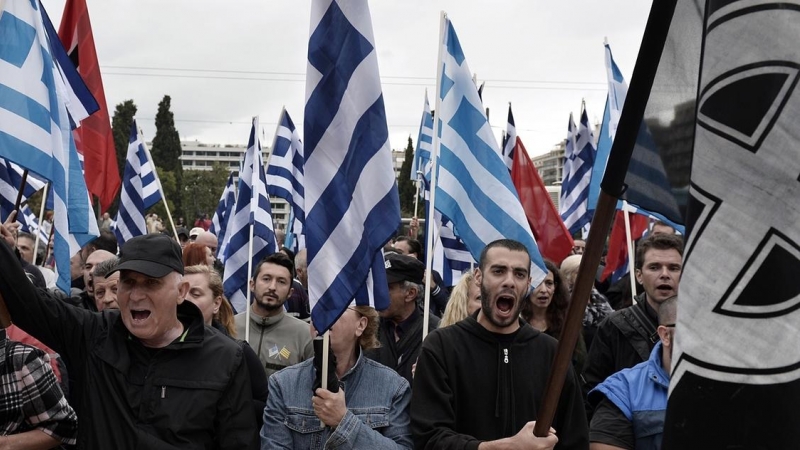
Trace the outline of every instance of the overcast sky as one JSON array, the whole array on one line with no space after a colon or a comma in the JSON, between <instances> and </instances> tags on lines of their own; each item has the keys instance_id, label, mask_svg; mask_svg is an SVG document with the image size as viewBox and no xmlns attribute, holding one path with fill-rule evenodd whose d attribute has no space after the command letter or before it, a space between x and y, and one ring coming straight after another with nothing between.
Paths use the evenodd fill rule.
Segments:
<instances>
[{"instance_id":1,"label":"overcast sky","mask_svg":"<svg viewBox=\"0 0 800 450\"><path fill-rule=\"evenodd\" d=\"M409 135L416 142L426 87L433 103L440 11L444 10L453 22L470 68L485 85L484 102L490 109L490 121L497 135L505 128L508 102L512 102L517 131L532 156L544 153L565 137L570 111L578 118L581 99L585 99L591 122L600 121L607 91L602 40L607 37L622 74L630 78L651 2L641 0L498 0L488 1L466 0L377 0L370 4L392 148L405 148ZM137 117L148 141L155 133L154 119L158 103L165 94L172 96L172 110L181 139L224 144L246 144L252 115L259 115L268 146L272 141L278 116L284 104L296 124L302 129L310 0L87 0L110 114L118 103L131 98L138 107ZM65 0L42 0L56 27L60 22Z\"/></svg>"}]
</instances>

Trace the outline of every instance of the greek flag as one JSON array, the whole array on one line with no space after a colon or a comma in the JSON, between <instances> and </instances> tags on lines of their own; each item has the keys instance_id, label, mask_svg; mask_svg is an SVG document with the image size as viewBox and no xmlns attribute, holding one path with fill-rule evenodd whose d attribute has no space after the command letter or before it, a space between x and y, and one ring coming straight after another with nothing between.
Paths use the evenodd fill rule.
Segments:
<instances>
[{"instance_id":1,"label":"greek flag","mask_svg":"<svg viewBox=\"0 0 800 450\"><path fill-rule=\"evenodd\" d=\"M435 240L433 248L432 268L441 275L445 287L452 286L458 283L462 275L472 267L474 260L471 254L463 242L455 233L452 222L438 211L434 210L434 219ZM423 192L425 200L425 212L429 211L430 187L428 180L423 178ZM425 171L430 174L430 161Z\"/></svg>"},{"instance_id":2,"label":"greek flag","mask_svg":"<svg viewBox=\"0 0 800 450\"><path fill-rule=\"evenodd\" d=\"M133 237L147 234L145 211L162 199L156 171L139 130L135 119L132 124L120 198L119 210L115 219L116 225L114 232L120 246Z\"/></svg>"},{"instance_id":3,"label":"greek flag","mask_svg":"<svg viewBox=\"0 0 800 450\"><path fill-rule=\"evenodd\" d=\"M5 159L0 159L0 212L4 221L13 210L22 181L22 176L24 169L17 165ZM44 187L46 183L36 178L29 172L24 186L21 201L24 202L33 194ZM18 220L24 224L19 216Z\"/></svg>"},{"instance_id":4,"label":"greek flag","mask_svg":"<svg viewBox=\"0 0 800 450\"><path fill-rule=\"evenodd\" d=\"M52 52L56 66L66 89L66 106L70 117L72 129L76 128L78 123L100 109L99 105L86 84L84 82L62 44L54 27L45 10L41 7L41 13L46 33L51 44Z\"/></svg>"},{"instance_id":5,"label":"greek flag","mask_svg":"<svg viewBox=\"0 0 800 450\"><path fill-rule=\"evenodd\" d=\"M45 228L39 226L39 222L35 215L27 204L21 206L20 211L18 216L18 220L21 224L21 230L29 233L35 237L38 232L40 242L42 242L41 246L45 246L49 240L49 234L43 229Z\"/></svg>"},{"instance_id":6,"label":"greek flag","mask_svg":"<svg viewBox=\"0 0 800 450\"><path fill-rule=\"evenodd\" d=\"M421 120L417 143L410 173L410 177L412 181L417 180L421 172L424 177L430 180L430 176L429 172L433 137L433 118L430 107L426 89L425 96L424 108Z\"/></svg>"},{"instance_id":7,"label":"greek flag","mask_svg":"<svg viewBox=\"0 0 800 450\"><path fill-rule=\"evenodd\" d=\"M219 244L217 250L217 259L224 264L224 259L225 251L229 242L226 235L227 227L231 213L235 205L236 199L235 188L233 184L233 173L231 173L224 189L212 220L212 224L209 231L217 237Z\"/></svg>"},{"instance_id":8,"label":"greek flag","mask_svg":"<svg viewBox=\"0 0 800 450\"><path fill-rule=\"evenodd\" d=\"M306 189L306 240L308 252L309 291L313 324L320 333L329 329L355 297L356 304L371 305L380 310L388 307L388 288L381 249L394 233L400 222L399 199L392 161L372 27L367 1L314 0L312 7L309 46L304 129Z\"/></svg>"},{"instance_id":9,"label":"greek flag","mask_svg":"<svg viewBox=\"0 0 800 450\"><path fill-rule=\"evenodd\" d=\"M514 150L516 146L516 130L511 105L509 102L507 130L503 138L503 145L502 151L503 159L510 172L513 165Z\"/></svg>"},{"instance_id":10,"label":"greek flag","mask_svg":"<svg viewBox=\"0 0 800 450\"><path fill-rule=\"evenodd\" d=\"M620 70L614 61L610 46L605 43L605 59L609 89L596 152L596 162L592 168L589 191L588 208L594 210L598 200L600 187L619 121L627 93L628 86Z\"/></svg>"},{"instance_id":11,"label":"greek flag","mask_svg":"<svg viewBox=\"0 0 800 450\"><path fill-rule=\"evenodd\" d=\"M438 182L436 188L435 207L453 222L457 234L464 242L476 261L485 245L495 240L504 238L517 240L527 247L532 259L532 285L539 285L547 272L534 239L524 211L517 196L508 168L504 162L482 106L463 52L451 22L445 18L442 65L439 69L441 76L439 84L440 107L437 112L440 143Z\"/></svg>"},{"instance_id":12,"label":"greek flag","mask_svg":"<svg viewBox=\"0 0 800 450\"><path fill-rule=\"evenodd\" d=\"M93 218L86 186L71 131L70 121L66 106L66 88L56 67L41 15L40 1L5 1L5 9L0 16L0 81L0 156L8 159L52 182L54 193L54 215L55 221L54 252L58 273L57 286L66 292L70 287L69 259L79 247L98 235L96 222Z\"/></svg>"},{"instance_id":13,"label":"greek flag","mask_svg":"<svg viewBox=\"0 0 800 450\"><path fill-rule=\"evenodd\" d=\"M277 251L277 244L273 227L270 203L267 193L266 179L262 158L262 150L258 132L258 117L254 117L242 170L239 177L238 194L233 214L229 219L226 235L230 232L230 240L226 250L223 283L225 294L236 312L243 312L247 309L248 263L252 262L253 268L263 258ZM252 255L250 251L251 232L252 234Z\"/></svg>"},{"instance_id":14,"label":"greek flag","mask_svg":"<svg viewBox=\"0 0 800 450\"><path fill-rule=\"evenodd\" d=\"M570 234L574 235L581 229L590 224L592 218L592 214L588 207L589 185L591 177L591 171L594 164L596 149L594 143L594 135L589 124L588 115L584 105L580 121L580 128L576 130L571 114L565 156L564 174L562 184L560 207L560 214Z\"/></svg>"},{"instance_id":15,"label":"greek flag","mask_svg":"<svg viewBox=\"0 0 800 450\"><path fill-rule=\"evenodd\" d=\"M266 174L268 195L285 199L289 203L291 210L290 222L287 231L287 237L291 234L294 238L294 251L298 251L305 247L304 230L305 217L304 160L304 150L300 135L288 113L284 108L280 116Z\"/></svg>"}]
</instances>

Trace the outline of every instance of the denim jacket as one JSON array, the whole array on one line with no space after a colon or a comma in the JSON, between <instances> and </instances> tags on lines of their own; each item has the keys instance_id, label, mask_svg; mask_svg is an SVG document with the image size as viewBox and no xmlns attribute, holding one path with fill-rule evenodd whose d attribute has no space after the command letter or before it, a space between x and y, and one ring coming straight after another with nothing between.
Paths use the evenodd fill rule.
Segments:
<instances>
[{"instance_id":1,"label":"denim jacket","mask_svg":"<svg viewBox=\"0 0 800 450\"><path fill-rule=\"evenodd\" d=\"M269 380L269 394L264 414L264 424L261 430L261 449L413 449L411 434L409 410L411 391L408 382L391 369L365 357L362 351L356 363L340 380L340 386L344 389L347 412L335 429L325 426L315 414L312 405L314 375L313 358L282 370L272 375Z\"/></svg>"}]
</instances>

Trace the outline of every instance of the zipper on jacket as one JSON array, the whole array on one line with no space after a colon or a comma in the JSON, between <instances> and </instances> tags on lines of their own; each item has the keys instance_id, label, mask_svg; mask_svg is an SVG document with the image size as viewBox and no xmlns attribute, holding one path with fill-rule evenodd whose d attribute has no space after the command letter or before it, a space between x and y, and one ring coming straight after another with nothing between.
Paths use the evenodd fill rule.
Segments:
<instances>
[{"instance_id":1,"label":"zipper on jacket","mask_svg":"<svg viewBox=\"0 0 800 450\"><path fill-rule=\"evenodd\" d=\"M504 363L507 364L509 363L509 353L507 348L505 348L503 349L504 355Z\"/></svg>"},{"instance_id":2,"label":"zipper on jacket","mask_svg":"<svg viewBox=\"0 0 800 450\"><path fill-rule=\"evenodd\" d=\"M166 398L166 387L165 385L161 387L161 398L164 399Z\"/></svg>"}]
</instances>

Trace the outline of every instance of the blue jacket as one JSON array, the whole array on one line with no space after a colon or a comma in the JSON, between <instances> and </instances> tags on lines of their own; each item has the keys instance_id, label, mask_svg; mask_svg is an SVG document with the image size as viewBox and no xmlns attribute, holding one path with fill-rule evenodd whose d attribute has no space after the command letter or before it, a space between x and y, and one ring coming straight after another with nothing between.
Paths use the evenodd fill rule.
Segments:
<instances>
[{"instance_id":1,"label":"blue jacket","mask_svg":"<svg viewBox=\"0 0 800 450\"><path fill-rule=\"evenodd\" d=\"M272 375L269 380L269 394L264 414L264 424L261 431L261 449L409 449L413 448L410 427L409 407L411 396L410 384L393 370L365 357L362 351L356 363L339 381L344 390L347 412L335 430L325 426L313 411L312 401L315 372L312 359L282 370Z\"/></svg>"},{"instance_id":2,"label":"blue jacket","mask_svg":"<svg viewBox=\"0 0 800 450\"><path fill-rule=\"evenodd\" d=\"M620 409L627 419L632 422L634 434L636 441L636 449L660 449L666 409L670 375L663 369L661 355L662 345L659 341L651 352L650 357L645 361L631 368L622 370L610 376L589 393L590 397L598 392L603 394Z\"/></svg>"}]
</instances>

